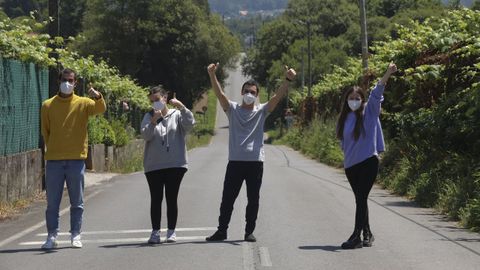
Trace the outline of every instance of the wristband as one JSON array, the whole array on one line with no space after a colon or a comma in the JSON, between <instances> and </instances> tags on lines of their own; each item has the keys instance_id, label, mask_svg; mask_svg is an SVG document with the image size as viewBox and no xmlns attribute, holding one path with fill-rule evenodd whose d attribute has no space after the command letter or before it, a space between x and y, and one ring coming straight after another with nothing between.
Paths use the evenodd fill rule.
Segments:
<instances>
[{"instance_id":1,"label":"wristband","mask_svg":"<svg viewBox=\"0 0 480 270\"><path fill-rule=\"evenodd\" d=\"M285 79L290 82L294 81L292 80L287 77Z\"/></svg>"}]
</instances>

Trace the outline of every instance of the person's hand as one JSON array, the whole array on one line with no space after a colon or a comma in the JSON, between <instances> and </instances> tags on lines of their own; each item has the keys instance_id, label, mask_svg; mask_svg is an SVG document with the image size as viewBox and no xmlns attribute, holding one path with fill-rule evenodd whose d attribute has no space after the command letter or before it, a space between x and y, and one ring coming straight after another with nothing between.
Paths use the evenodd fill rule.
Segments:
<instances>
[{"instance_id":1,"label":"person's hand","mask_svg":"<svg viewBox=\"0 0 480 270\"><path fill-rule=\"evenodd\" d=\"M296 73L294 69L292 68L287 67L289 66L285 66L285 78L289 81L291 81L295 79L296 75Z\"/></svg>"},{"instance_id":2,"label":"person's hand","mask_svg":"<svg viewBox=\"0 0 480 270\"><path fill-rule=\"evenodd\" d=\"M181 109L185 108L185 106L182 102L177 99L176 98L176 94L174 93L173 97L169 102L169 104L181 110Z\"/></svg>"},{"instance_id":3,"label":"person's hand","mask_svg":"<svg viewBox=\"0 0 480 270\"><path fill-rule=\"evenodd\" d=\"M157 121L163 117L163 115L161 111L162 110L155 110L154 108L154 112L153 115L151 119L151 123L155 125L157 124Z\"/></svg>"},{"instance_id":4,"label":"person's hand","mask_svg":"<svg viewBox=\"0 0 480 270\"><path fill-rule=\"evenodd\" d=\"M386 84L389 79L391 75L397 71L397 67L393 62L389 62L391 63L389 64L387 70L382 78L379 83L381 85L386 85Z\"/></svg>"},{"instance_id":5,"label":"person's hand","mask_svg":"<svg viewBox=\"0 0 480 270\"><path fill-rule=\"evenodd\" d=\"M213 75L215 74L218 67L219 67L219 63L217 62L216 64L212 64L214 63L210 64L207 68L207 72L208 70L209 75Z\"/></svg>"},{"instance_id":6,"label":"person's hand","mask_svg":"<svg viewBox=\"0 0 480 270\"><path fill-rule=\"evenodd\" d=\"M89 88L88 92L90 97L97 99L101 97L101 96L100 92L95 90L92 86L92 84L89 84Z\"/></svg>"},{"instance_id":7,"label":"person's hand","mask_svg":"<svg viewBox=\"0 0 480 270\"><path fill-rule=\"evenodd\" d=\"M398 70L396 64L395 64L392 62L391 62L388 67L387 69L387 73L390 75L394 73Z\"/></svg>"}]
</instances>

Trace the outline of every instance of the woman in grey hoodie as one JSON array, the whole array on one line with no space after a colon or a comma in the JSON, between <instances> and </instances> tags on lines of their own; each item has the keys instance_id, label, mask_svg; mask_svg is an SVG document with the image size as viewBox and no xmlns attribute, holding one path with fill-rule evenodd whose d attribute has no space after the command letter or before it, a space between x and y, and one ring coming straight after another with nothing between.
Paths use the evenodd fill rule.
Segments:
<instances>
[{"instance_id":1,"label":"woman in grey hoodie","mask_svg":"<svg viewBox=\"0 0 480 270\"><path fill-rule=\"evenodd\" d=\"M192 128L195 122L192 112L185 107L181 102L174 97L169 103L177 109L170 109L166 106L168 93L162 86L157 86L150 89L148 96L153 105L152 110L145 114L141 126L141 133L145 141L144 158L144 169L150 190L151 200L151 207L150 211L151 215L152 231L148 243L152 244L156 244L160 243L160 232L161 206L163 198L163 192L164 186L167 208L167 212L168 228L166 238L166 242L176 242L176 237L175 230L178 212L177 200L180 184L187 169L186 143L185 141L186 135Z\"/></svg>"}]
</instances>

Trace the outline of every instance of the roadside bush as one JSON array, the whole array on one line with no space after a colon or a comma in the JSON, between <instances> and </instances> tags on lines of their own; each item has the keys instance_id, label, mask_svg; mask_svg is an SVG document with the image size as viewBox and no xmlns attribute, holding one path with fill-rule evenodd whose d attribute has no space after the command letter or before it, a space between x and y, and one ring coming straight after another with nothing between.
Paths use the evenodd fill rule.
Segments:
<instances>
[{"instance_id":1,"label":"roadside bush","mask_svg":"<svg viewBox=\"0 0 480 270\"><path fill-rule=\"evenodd\" d=\"M125 117L121 117L123 118L112 120L110 124L112 130L115 135L115 145L118 146L123 146L129 143L135 136L135 130L129 125L128 124Z\"/></svg>"},{"instance_id":2,"label":"roadside bush","mask_svg":"<svg viewBox=\"0 0 480 270\"><path fill-rule=\"evenodd\" d=\"M98 116L89 118L88 127L88 132L89 144L104 144L108 146L115 145L116 141L116 137L114 131L106 119L102 116Z\"/></svg>"}]
</instances>

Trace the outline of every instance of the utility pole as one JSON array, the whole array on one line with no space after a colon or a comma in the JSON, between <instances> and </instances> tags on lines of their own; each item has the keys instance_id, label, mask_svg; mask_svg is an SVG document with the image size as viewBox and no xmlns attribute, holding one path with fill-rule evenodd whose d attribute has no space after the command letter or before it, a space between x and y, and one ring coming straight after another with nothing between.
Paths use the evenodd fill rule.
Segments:
<instances>
[{"instance_id":1,"label":"utility pole","mask_svg":"<svg viewBox=\"0 0 480 270\"><path fill-rule=\"evenodd\" d=\"M301 47L301 72L302 76L301 83L302 95L304 94L305 80L304 58L305 48L303 47Z\"/></svg>"},{"instance_id":2,"label":"utility pole","mask_svg":"<svg viewBox=\"0 0 480 270\"><path fill-rule=\"evenodd\" d=\"M308 40L308 46L307 44L308 50L307 48L308 52L308 95L310 98L311 94L312 79L311 72L311 60L312 56L311 51L311 23L309 19L307 22Z\"/></svg>"},{"instance_id":3,"label":"utility pole","mask_svg":"<svg viewBox=\"0 0 480 270\"><path fill-rule=\"evenodd\" d=\"M365 0L359 0L360 17L361 31L362 54L362 65L364 73L368 70L368 43L367 28L366 13L365 4Z\"/></svg>"},{"instance_id":4,"label":"utility pole","mask_svg":"<svg viewBox=\"0 0 480 270\"><path fill-rule=\"evenodd\" d=\"M49 17L53 19L49 23L48 28L48 32L51 37L59 36L59 30L60 26L59 17L59 0L48 0L48 5ZM49 98L57 94L58 88L57 80L58 72L57 68L49 68ZM54 52L51 56L57 59L58 57ZM56 49L54 45L50 45L52 49Z\"/></svg>"}]
</instances>

